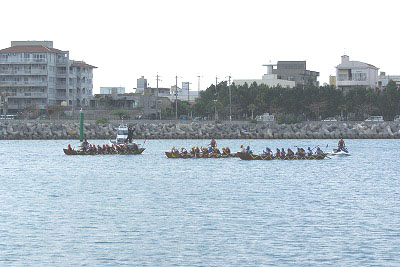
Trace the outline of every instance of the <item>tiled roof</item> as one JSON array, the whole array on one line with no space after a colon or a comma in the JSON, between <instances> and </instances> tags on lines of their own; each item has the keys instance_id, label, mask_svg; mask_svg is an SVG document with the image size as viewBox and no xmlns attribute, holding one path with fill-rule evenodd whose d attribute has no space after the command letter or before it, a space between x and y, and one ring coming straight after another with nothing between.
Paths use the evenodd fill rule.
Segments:
<instances>
[{"instance_id":1,"label":"tiled roof","mask_svg":"<svg viewBox=\"0 0 400 267\"><path fill-rule=\"evenodd\" d=\"M58 49L52 48L47 47L42 45L17 45L19 46L14 46L0 50L0 53L22 53L26 52L37 53L66 53L63 51Z\"/></svg>"},{"instance_id":2,"label":"tiled roof","mask_svg":"<svg viewBox=\"0 0 400 267\"><path fill-rule=\"evenodd\" d=\"M82 61L75 61L70 65L73 67L81 67L94 68L98 68L94 66L93 66Z\"/></svg>"}]
</instances>

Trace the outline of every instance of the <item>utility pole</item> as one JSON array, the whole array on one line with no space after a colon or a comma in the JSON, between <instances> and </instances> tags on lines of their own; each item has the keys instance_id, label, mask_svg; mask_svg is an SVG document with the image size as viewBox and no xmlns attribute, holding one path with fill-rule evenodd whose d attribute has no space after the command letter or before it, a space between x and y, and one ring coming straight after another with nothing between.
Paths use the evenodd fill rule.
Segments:
<instances>
[{"instance_id":1,"label":"utility pole","mask_svg":"<svg viewBox=\"0 0 400 267\"><path fill-rule=\"evenodd\" d=\"M214 99L215 107L215 120L219 119L217 117L217 81L218 77L216 75L215 93L215 101Z\"/></svg>"},{"instance_id":2,"label":"utility pole","mask_svg":"<svg viewBox=\"0 0 400 267\"><path fill-rule=\"evenodd\" d=\"M157 71L156 80L156 88L157 86L156 91L156 118L159 116L157 116L158 114L158 102L159 86L159 76ZM161 110L160 112L160 121L161 119Z\"/></svg>"},{"instance_id":3,"label":"utility pole","mask_svg":"<svg viewBox=\"0 0 400 267\"><path fill-rule=\"evenodd\" d=\"M175 104L176 111L175 109L176 120L178 120L178 109L177 111L178 107L178 103L177 101L178 91L177 82L178 76L176 75L176 81L175 96L175 100L176 104L175 102L176 106Z\"/></svg>"},{"instance_id":4,"label":"utility pole","mask_svg":"<svg viewBox=\"0 0 400 267\"><path fill-rule=\"evenodd\" d=\"M228 79L229 87L229 95L230 107L229 105L230 110L230 114L229 118L231 122L232 120L232 105L231 90L231 75L228 76L229 80Z\"/></svg>"}]
</instances>

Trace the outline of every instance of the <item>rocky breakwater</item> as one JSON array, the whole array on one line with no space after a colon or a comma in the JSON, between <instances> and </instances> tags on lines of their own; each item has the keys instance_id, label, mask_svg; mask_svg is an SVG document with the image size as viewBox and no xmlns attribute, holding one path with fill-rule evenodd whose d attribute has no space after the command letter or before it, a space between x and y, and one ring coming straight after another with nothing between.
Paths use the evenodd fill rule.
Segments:
<instances>
[{"instance_id":1,"label":"rocky breakwater","mask_svg":"<svg viewBox=\"0 0 400 267\"><path fill-rule=\"evenodd\" d=\"M273 123L223 122L224 123L204 122L195 122L183 123L151 121L128 121L127 123L134 128L134 139L201 139L214 137L220 139L305 139L311 139L315 138L322 139L336 139L341 136L345 138L386 138L400 138L400 126L398 122L381 122L377 123L355 122L309 122L287 125L281 125ZM79 123L70 121L29 121L0 121L0 139L7 140L12 140L25 139L29 140L58 139L79 139ZM115 138L116 131L118 127L118 122L113 123L99 124L93 122L85 122L84 129L85 138L89 139L106 139Z\"/></svg>"}]
</instances>

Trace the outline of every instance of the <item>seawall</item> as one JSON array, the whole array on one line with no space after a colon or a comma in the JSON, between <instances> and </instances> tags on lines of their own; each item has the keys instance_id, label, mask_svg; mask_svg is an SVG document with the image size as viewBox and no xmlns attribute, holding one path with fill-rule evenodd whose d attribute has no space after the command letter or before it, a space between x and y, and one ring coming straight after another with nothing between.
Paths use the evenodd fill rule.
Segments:
<instances>
[{"instance_id":1,"label":"seawall","mask_svg":"<svg viewBox=\"0 0 400 267\"><path fill-rule=\"evenodd\" d=\"M127 123L134 128L134 139L201 139L214 137L220 139L329 139L342 137L348 139L377 139L375 138L387 139L400 138L400 122L306 122L288 125L281 125L274 123L224 122L216 124L215 122L183 122L147 121L127 121ZM2 120L0 123L0 140L24 140L67 139L79 139L79 122L73 121L46 121ZM119 122L112 122L104 124L97 124L88 120L84 125L84 130L85 138L89 139L106 139L115 138Z\"/></svg>"}]
</instances>

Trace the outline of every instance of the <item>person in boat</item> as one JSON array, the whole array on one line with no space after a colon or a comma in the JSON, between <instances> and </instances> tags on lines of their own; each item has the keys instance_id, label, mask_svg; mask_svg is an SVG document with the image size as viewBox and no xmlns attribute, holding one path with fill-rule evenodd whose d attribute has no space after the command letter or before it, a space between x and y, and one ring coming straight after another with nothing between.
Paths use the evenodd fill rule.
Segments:
<instances>
[{"instance_id":1,"label":"person in boat","mask_svg":"<svg viewBox=\"0 0 400 267\"><path fill-rule=\"evenodd\" d=\"M270 156L270 153L271 151L267 146L265 152L263 149L263 153L262 156L265 157Z\"/></svg>"},{"instance_id":2,"label":"person in boat","mask_svg":"<svg viewBox=\"0 0 400 267\"><path fill-rule=\"evenodd\" d=\"M338 142L338 147L337 151L339 152L339 151L343 150L344 146L345 148L345 143L343 139L344 138L340 138L340 140Z\"/></svg>"},{"instance_id":3,"label":"person in boat","mask_svg":"<svg viewBox=\"0 0 400 267\"><path fill-rule=\"evenodd\" d=\"M209 154L213 153L213 147L211 146L208 147L208 152Z\"/></svg>"},{"instance_id":4,"label":"person in boat","mask_svg":"<svg viewBox=\"0 0 400 267\"><path fill-rule=\"evenodd\" d=\"M240 151L243 153L246 153L246 149L243 145L243 143L240 147Z\"/></svg>"},{"instance_id":5,"label":"person in boat","mask_svg":"<svg viewBox=\"0 0 400 267\"><path fill-rule=\"evenodd\" d=\"M310 147L308 147L307 156L310 157L314 154L313 153Z\"/></svg>"},{"instance_id":6,"label":"person in boat","mask_svg":"<svg viewBox=\"0 0 400 267\"><path fill-rule=\"evenodd\" d=\"M283 147L281 150L281 157L285 157L286 155L286 153Z\"/></svg>"},{"instance_id":7,"label":"person in boat","mask_svg":"<svg viewBox=\"0 0 400 267\"><path fill-rule=\"evenodd\" d=\"M317 146L316 155L323 155L324 154L322 150L318 147Z\"/></svg>"},{"instance_id":8,"label":"person in boat","mask_svg":"<svg viewBox=\"0 0 400 267\"><path fill-rule=\"evenodd\" d=\"M303 157L305 155L303 151L305 150L301 148L297 148L297 150L296 155L300 157Z\"/></svg>"},{"instance_id":9,"label":"person in boat","mask_svg":"<svg viewBox=\"0 0 400 267\"><path fill-rule=\"evenodd\" d=\"M276 151L275 156L276 158L280 158L281 154L279 148L277 148Z\"/></svg>"},{"instance_id":10,"label":"person in boat","mask_svg":"<svg viewBox=\"0 0 400 267\"><path fill-rule=\"evenodd\" d=\"M293 157L294 156L294 152L289 148L287 150L287 156L289 157Z\"/></svg>"},{"instance_id":11,"label":"person in boat","mask_svg":"<svg viewBox=\"0 0 400 267\"><path fill-rule=\"evenodd\" d=\"M70 144L68 144L68 150L71 151L72 151L72 148Z\"/></svg>"},{"instance_id":12,"label":"person in boat","mask_svg":"<svg viewBox=\"0 0 400 267\"><path fill-rule=\"evenodd\" d=\"M198 146L196 146L195 151L195 155L198 156L200 155L200 150Z\"/></svg>"},{"instance_id":13,"label":"person in boat","mask_svg":"<svg viewBox=\"0 0 400 267\"><path fill-rule=\"evenodd\" d=\"M246 153L251 154L252 154L252 149L251 151L249 144L246 148Z\"/></svg>"},{"instance_id":14,"label":"person in boat","mask_svg":"<svg viewBox=\"0 0 400 267\"><path fill-rule=\"evenodd\" d=\"M174 145L171 149L171 153L176 154L180 153L179 152L175 147Z\"/></svg>"},{"instance_id":15,"label":"person in boat","mask_svg":"<svg viewBox=\"0 0 400 267\"><path fill-rule=\"evenodd\" d=\"M212 137L210 142L210 146L213 148L217 146L216 141L214 138L215 137Z\"/></svg>"},{"instance_id":16,"label":"person in boat","mask_svg":"<svg viewBox=\"0 0 400 267\"><path fill-rule=\"evenodd\" d=\"M217 155L221 154L219 149L216 147L213 148L213 153L215 154L219 154Z\"/></svg>"},{"instance_id":17,"label":"person in boat","mask_svg":"<svg viewBox=\"0 0 400 267\"><path fill-rule=\"evenodd\" d=\"M230 149L227 145L227 147L225 147L225 155L230 155L231 153Z\"/></svg>"},{"instance_id":18,"label":"person in boat","mask_svg":"<svg viewBox=\"0 0 400 267\"><path fill-rule=\"evenodd\" d=\"M127 141L128 143L132 143L133 135L133 131L131 127L128 127L128 132Z\"/></svg>"},{"instance_id":19,"label":"person in boat","mask_svg":"<svg viewBox=\"0 0 400 267\"><path fill-rule=\"evenodd\" d=\"M187 151L186 148L182 147L181 148L181 154L186 155L187 155Z\"/></svg>"},{"instance_id":20,"label":"person in boat","mask_svg":"<svg viewBox=\"0 0 400 267\"><path fill-rule=\"evenodd\" d=\"M135 143L133 143L132 148L135 152L136 151L140 149L139 148L137 144Z\"/></svg>"},{"instance_id":21,"label":"person in boat","mask_svg":"<svg viewBox=\"0 0 400 267\"><path fill-rule=\"evenodd\" d=\"M81 145L83 153L84 152L86 152L87 151L89 147L89 143L88 143L87 139L84 139L84 140Z\"/></svg>"}]
</instances>

